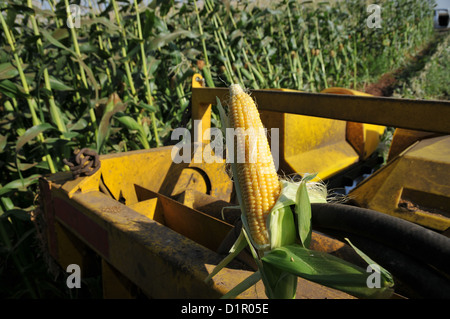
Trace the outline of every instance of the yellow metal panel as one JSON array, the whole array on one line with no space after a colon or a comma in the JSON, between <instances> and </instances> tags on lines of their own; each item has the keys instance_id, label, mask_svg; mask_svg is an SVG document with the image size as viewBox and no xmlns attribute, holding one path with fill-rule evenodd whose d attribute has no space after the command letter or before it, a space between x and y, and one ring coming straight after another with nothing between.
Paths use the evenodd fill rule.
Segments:
<instances>
[{"instance_id":1,"label":"yellow metal panel","mask_svg":"<svg viewBox=\"0 0 450 319\"><path fill-rule=\"evenodd\" d=\"M324 148L330 145L339 143L343 141L345 142L346 124L344 121L333 120L306 116L287 114L285 118L286 123L284 135L285 141L285 156L289 157L297 155L308 151L314 149ZM321 160L320 158L316 158L317 162Z\"/></svg>"},{"instance_id":2,"label":"yellow metal panel","mask_svg":"<svg viewBox=\"0 0 450 319\"><path fill-rule=\"evenodd\" d=\"M163 207L162 209L159 199L158 201L158 197L154 197L146 200L140 201L134 204L128 206L137 212L145 216L162 224L165 224L164 218Z\"/></svg>"},{"instance_id":3,"label":"yellow metal panel","mask_svg":"<svg viewBox=\"0 0 450 319\"><path fill-rule=\"evenodd\" d=\"M394 158L397 156L407 148L416 142L423 139L427 138L440 136L440 134L435 133L431 132L427 132L397 128L396 128L393 136L389 150L388 161Z\"/></svg>"},{"instance_id":4,"label":"yellow metal panel","mask_svg":"<svg viewBox=\"0 0 450 319\"><path fill-rule=\"evenodd\" d=\"M64 270L71 264L79 265L83 275L87 268L86 252L86 248L83 242L64 227L60 223L56 222L54 226L55 228L57 239L59 243L58 250L58 261Z\"/></svg>"},{"instance_id":5,"label":"yellow metal panel","mask_svg":"<svg viewBox=\"0 0 450 319\"><path fill-rule=\"evenodd\" d=\"M356 95L359 96L372 96L372 95L367 93L358 91L356 90L346 88L334 87L330 87L332 88L328 88L321 91L321 93L338 94Z\"/></svg>"},{"instance_id":6,"label":"yellow metal panel","mask_svg":"<svg viewBox=\"0 0 450 319\"><path fill-rule=\"evenodd\" d=\"M387 127L383 126L364 123L363 125L364 137L364 149L363 158L366 158L370 156L377 148L380 142L381 138L384 133Z\"/></svg>"},{"instance_id":7,"label":"yellow metal panel","mask_svg":"<svg viewBox=\"0 0 450 319\"><path fill-rule=\"evenodd\" d=\"M361 159L367 159L377 148L379 144L380 139L387 126L355 122L347 122L347 139L351 145L355 148L356 152L359 154ZM369 97L373 95L362 92L350 89L340 88L336 87L332 87L321 91L321 93L338 94L342 94L360 96L365 96Z\"/></svg>"},{"instance_id":8,"label":"yellow metal panel","mask_svg":"<svg viewBox=\"0 0 450 319\"><path fill-rule=\"evenodd\" d=\"M315 180L323 180L328 178L355 163L358 161L358 156L350 145L344 141L338 143L327 145L326 147L318 148L286 158L286 162L292 167L292 171L302 175L305 173L317 173Z\"/></svg>"},{"instance_id":9,"label":"yellow metal panel","mask_svg":"<svg viewBox=\"0 0 450 319\"><path fill-rule=\"evenodd\" d=\"M450 226L450 186L448 182L450 178L450 135L422 140L406 150L355 188L349 195L354 200L361 206L399 217L438 231L446 231Z\"/></svg>"},{"instance_id":10,"label":"yellow metal panel","mask_svg":"<svg viewBox=\"0 0 450 319\"><path fill-rule=\"evenodd\" d=\"M153 192L149 190L136 185L136 192L139 200L144 200L148 198L157 198L161 205L164 222L164 225L177 232L214 251L216 251L221 243L232 227L232 226L218 219L199 211L186 206L161 194Z\"/></svg>"},{"instance_id":11,"label":"yellow metal panel","mask_svg":"<svg viewBox=\"0 0 450 319\"><path fill-rule=\"evenodd\" d=\"M272 111L328 118L402 128L450 134L450 126L448 120L450 116L450 102L442 100L419 100L351 95L297 92L273 90L251 90L251 94L257 99L259 111ZM226 102L228 88L192 88L192 94L202 103L215 103L217 97Z\"/></svg>"},{"instance_id":12,"label":"yellow metal panel","mask_svg":"<svg viewBox=\"0 0 450 319\"><path fill-rule=\"evenodd\" d=\"M193 131L191 134L193 144L194 143L204 143L203 136L203 132L204 132L211 127L211 111L212 107L211 103L215 103L215 100L211 102L207 103L202 102L201 97L197 94L192 94L191 102L192 112L192 119ZM204 81L202 76L198 74L195 74L192 79L192 88L199 88L203 87ZM198 132L201 133L195 136L194 132ZM200 122L194 122L194 120L200 120Z\"/></svg>"},{"instance_id":13,"label":"yellow metal panel","mask_svg":"<svg viewBox=\"0 0 450 319\"><path fill-rule=\"evenodd\" d=\"M222 162L204 163L206 162L195 163L191 157L190 163L185 163L175 164L172 159L172 146L154 149L128 152L126 157L121 154L114 154L104 155L100 157L102 165L101 170L101 175L106 186L116 200L123 199L127 205L135 204L137 201L134 184L140 185L155 192L159 192L167 196L175 196L179 194L186 188L192 188L202 192L208 192L212 195L225 200L229 200L231 195L232 187L232 183L228 175ZM199 153L203 150L199 148Z\"/></svg>"},{"instance_id":14,"label":"yellow metal panel","mask_svg":"<svg viewBox=\"0 0 450 319\"><path fill-rule=\"evenodd\" d=\"M84 192L95 191L99 189L100 179L101 174L99 170L88 178L84 178L80 177L76 179L70 181L65 184L64 187L69 193L69 196L71 196L76 192Z\"/></svg>"},{"instance_id":15,"label":"yellow metal panel","mask_svg":"<svg viewBox=\"0 0 450 319\"><path fill-rule=\"evenodd\" d=\"M346 123L343 121L307 116L267 111L261 111L261 119L263 123L268 129L279 128L279 138L280 172L287 174L297 173L301 174L308 173L317 173L316 179L324 179L328 178L358 161L358 155L349 144L346 140Z\"/></svg>"},{"instance_id":16,"label":"yellow metal panel","mask_svg":"<svg viewBox=\"0 0 450 319\"><path fill-rule=\"evenodd\" d=\"M137 290L136 286L123 275L107 262L102 258L102 280L103 298L108 299L132 299L136 298L136 294Z\"/></svg>"}]
</instances>

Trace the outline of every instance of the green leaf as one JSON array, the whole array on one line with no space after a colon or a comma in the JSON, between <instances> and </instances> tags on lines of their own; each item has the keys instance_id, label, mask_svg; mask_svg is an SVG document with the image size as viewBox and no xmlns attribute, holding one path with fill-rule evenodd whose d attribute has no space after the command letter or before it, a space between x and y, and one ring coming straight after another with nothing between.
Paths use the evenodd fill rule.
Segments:
<instances>
[{"instance_id":1,"label":"green leaf","mask_svg":"<svg viewBox=\"0 0 450 319\"><path fill-rule=\"evenodd\" d=\"M230 249L229 253L213 270L207 277L204 281L207 282L214 276L223 268L230 262L246 247L248 243L243 231L241 231L240 234Z\"/></svg>"},{"instance_id":2,"label":"green leaf","mask_svg":"<svg viewBox=\"0 0 450 319\"><path fill-rule=\"evenodd\" d=\"M63 28L58 28L53 31L51 35L54 39L60 42L60 41L69 37L69 33L68 29L64 26Z\"/></svg>"},{"instance_id":3,"label":"green leaf","mask_svg":"<svg viewBox=\"0 0 450 319\"><path fill-rule=\"evenodd\" d=\"M52 36L49 32L44 29L40 29L41 34L43 35L45 39L53 45L59 48L71 53L73 56L77 56L75 52L72 50L68 48Z\"/></svg>"},{"instance_id":4,"label":"green leaf","mask_svg":"<svg viewBox=\"0 0 450 319\"><path fill-rule=\"evenodd\" d=\"M104 28L101 28L106 32L109 34L116 33L120 32L120 28L110 20L104 17L96 17L92 19L83 19L80 23L84 26L90 26L93 24L102 24Z\"/></svg>"},{"instance_id":5,"label":"green leaf","mask_svg":"<svg viewBox=\"0 0 450 319\"><path fill-rule=\"evenodd\" d=\"M308 248L310 244L312 231L311 226L311 206L309 196L306 185L306 183L315 177L315 175L306 175L302 180L296 194L296 200L295 211L297 215L298 225L298 229L301 242L303 246Z\"/></svg>"},{"instance_id":6,"label":"green leaf","mask_svg":"<svg viewBox=\"0 0 450 319\"><path fill-rule=\"evenodd\" d=\"M0 198L2 203L6 210L10 210L14 209L14 204L12 200L9 197L3 196L1 197Z\"/></svg>"},{"instance_id":7,"label":"green leaf","mask_svg":"<svg viewBox=\"0 0 450 319\"><path fill-rule=\"evenodd\" d=\"M229 299L234 298L241 294L243 292L250 288L250 287L254 285L260 280L261 280L261 274L258 270L234 287L227 293L223 296L222 295L221 299Z\"/></svg>"},{"instance_id":8,"label":"green leaf","mask_svg":"<svg viewBox=\"0 0 450 319\"><path fill-rule=\"evenodd\" d=\"M181 36L186 36L191 38L195 38L199 35L191 31L185 30L176 30L170 33L162 33L158 35L153 38L152 39L149 44L149 48L152 50L156 50L169 43Z\"/></svg>"},{"instance_id":9,"label":"green leaf","mask_svg":"<svg viewBox=\"0 0 450 319\"><path fill-rule=\"evenodd\" d=\"M50 83L51 87L53 90L62 91L72 91L73 89L73 88L68 86L61 81L57 79L52 76L50 76Z\"/></svg>"},{"instance_id":10,"label":"green leaf","mask_svg":"<svg viewBox=\"0 0 450 319\"><path fill-rule=\"evenodd\" d=\"M265 274L263 281L265 285L266 289L266 295L271 299L292 299L296 297L297 284L298 280L297 276L291 274L283 271L272 265L265 262L261 272ZM268 286L271 289L267 289Z\"/></svg>"},{"instance_id":11,"label":"green leaf","mask_svg":"<svg viewBox=\"0 0 450 319\"><path fill-rule=\"evenodd\" d=\"M133 130L140 131L142 128L137 122L135 119L127 115L123 115L119 116L116 116L115 119L119 121L123 126L130 130Z\"/></svg>"},{"instance_id":12,"label":"green leaf","mask_svg":"<svg viewBox=\"0 0 450 319\"><path fill-rule=\"evenodd\" d=\"M22 14L34 14L34 10L33 9L28 7L29 6L21 5L12 3L8 4L17 12L21 13Z\"/></svg>"},{"instance_id":13,"label":"green leaf","mask_svg":"<svg viewBox=\"0 0 450 319\"><path fill-rule=\"evenodd\" d=\"M150 112L156 112L157 110L155 106L147 104L147 103L141 101L138 105L140 107Z\"/></svg>"},{"instance_id":14,"label":"green leaf","mask_svg":"<svg viewBox=\"0 0 450 319\"><path fill-rule=\"evenodd\" d=\"M105 142L109 136L111 119L117 112L125 110L127 104L121 102L116 93L114 93L110 98L107 103L104 113L100 122L97 137L97 151L99 154L102 150Z\"/></svg>"},{"instance_id":15,"label":"green leaf","mask_svg":"<svg viewBox=\"0 0 450 319\"><path fill-rule=\"evenodd\" d=\"M382 275L381 288L368 288L367 281L370 274L363 269L346 261L324 252L311 250L295 244L282 247L277 248L265 254L262 259L263 265L268 264L281 270L317 283L346 292L357 297L366 298L389 298L393 292L393 284Z\"/></svg>"},{"instance_id":16,"label":"green leaf","mask_svg":"<svg viewBox=\"0 0 450 319\"><path fill-rule=\"evenodd\" d=\"M19 74L18 70L10 63L8 62L9 63L4 63L0 64L0 80L6 79L13 78Z\"/></svg>"},{"instance_id":17,"label":"green leaf","mask_svg":"<svg viewBox=\"0 0 450 319\"><path fill-rule=\"evenodd\" d=\"M0 189L0 196L10 191L24 189L29 186L37 182L41 175L37 174L34 174L22 180L20 179L15 180L7 184L1 188Z\"/></svg>"},{"instance_id":18,"label":"green leaf","mask_svg":"<svg viewBox=\"0 0 450 319\"><path fill-rule=\"evenodd\" d=\"M97 93L99 92L97 92L100 87L97 81L96 80L92 70L91 69L83 60L75 55L75 56L71 58L76 61L84 70L87 76L90 81L96 92Z\"/></svg>"},{"instance_id":19,"label":"green leaf","mask_svg":"<svg viewBox=\"0 0 450 319\"><path fill-rule=\"evenodd\" d=\"M11 98L14 98L22 94L20 90L17 85L12 82L11 81L6 79L0 82L0 92Z\"/></svg>"},{"instance_id":20,"label":"green leaf","mask_svg":"<svg viewBox=\"0 0 450 319\"><path fill-rule=\"evenodd\" d=\"M1 218L11 218L23 221L29 221L30 219L30 215L26 210L22 209L18 209L12 208L13 209L8 209L2 216L1 214ZM6 197L2 197L2 201L3 203L3 199Z\"/></svg>"},{"instance_id":21,"label":"green leaf","mask_svg":"<svg viewBox=\"0 0 450 319\"><path fill-rule=\"evenodd\" d=\"M0 153L2 153L7 143L8 135L8 134L4 135L0 135Z\"/></svg>"},{"instance_id":22,"label":"green leaf","mask_svg":"<svg viewBox=\"0 0 450 319\"><path fill-rule=\"evenodd\" d=\"M278 209L273 210L269 213L268 224L269 235L270 241L270 245L271 249L272 249L294 243L296 239L296 232L294 216L290 207L291 206L285 206Z\"/></svg>"},{"instance_id":23,"label":"green leaf","mask_svg":"<svg viewBox=\"0 0 450 319\"><path fill-rule=\"evenodd\" d=\"M133 130L138 132L138 138L141 143L146 149L150 148L149 144L148 143L146 131L145 131L143 126L139 125L139 123L133 118L129 116L125 115L120 115L122 116L115 116L116 119L124 126L129 130Z\"/></svg>"},{"instance_id":24,"label":"green leaf","mask_svg":"<svg viewBox=\"0 0 450 319\"><path fill-rule=\"evenodd\" d=\"M51 129L55 129L52 125L48 123L46 123L42 124L36 125L28 129L23 135L18 138L16 145L16 153L27 143L32 140L41 133L47 130Z\"/></svg>"},{"instance_id":25,"label":"green leaf","mask_svg":"<svg viewBox=\"0 0 450 319\"><path fill-rule=\"evenodd\" d=\"M88 123L84 118L80 118L77 122L69 126L68 124L68 129L71 131L76 131L85 129L88 125Z\"/></svg>"}]
</instances>

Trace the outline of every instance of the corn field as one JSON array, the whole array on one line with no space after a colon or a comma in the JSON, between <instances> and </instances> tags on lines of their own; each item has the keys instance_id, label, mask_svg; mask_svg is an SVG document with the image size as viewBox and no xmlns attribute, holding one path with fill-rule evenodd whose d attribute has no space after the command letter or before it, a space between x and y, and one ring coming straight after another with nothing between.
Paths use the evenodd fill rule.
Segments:
<instances>
[{"instance_id":1,"label":"corn field","mask_svg":"<svg viewBox=\"0 0 450 319\"><path fill-rule=\"evenodd\" d=\"M433 37L432 11L428 2L420 0L379 1L382 20L380 29L367 26L367 1L353 0L326 2L284 0L274 1L263 7L256 6L250 1L170 1L84 0L80 1L58 0L5 0L0 3L0 244L0 296L19 298L59 295L58 287L48 282L35 239L35 230L30 220L37 206L37 181L41 175L68 170L62 159L71 157L74 150L88 147L101 154L151 148L169 144L172 130L178 127L190 127L190 98L191 78L196 73L202 74L208 87L225 86L236 83L252 89L287 88L313 92L335 86L364 90L364 86L375 81L384 73L402 65ZM220 125L214 116L212 125Z\"/></svg>"}]
</instances>

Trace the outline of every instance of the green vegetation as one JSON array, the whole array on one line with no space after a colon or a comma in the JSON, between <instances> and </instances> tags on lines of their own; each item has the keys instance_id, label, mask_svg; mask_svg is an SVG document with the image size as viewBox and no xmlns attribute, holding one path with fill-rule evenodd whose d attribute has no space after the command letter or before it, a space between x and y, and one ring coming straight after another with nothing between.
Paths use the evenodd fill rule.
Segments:
<instances>
[{"instance_id":1,"label":"green vegetation","mask_svg":"<svg viewBox=\"0 0 450 319\"><path fill-rule=\"evenodd\" d=\"M39 217L37 180L41 175L67 170L62 160L71 156L74 150L89 147L102 154L154 147L169 144L172 128L189 125L190 79L195 72L202 73L208 86L224 86L236 81L248 88L289 88L315 92L331 86L358 88L376 80L380 75L403 64L406 58L428 42L432 33L432 15L424 0L379 1L383 19L381 28L368 28L366 5L363 1L353 0L317 4L310 1L276 1L265 7L250 6L251 1L230 2L207 0L201 2L189 1L182 5L175 5L173 1L154 0L148 6L125 0L43 1L48 9L33 6L34 0L5 0L0 5L0 192L0 297L35 298L67 295L47 272L31 216ZM83 9L79 27L69 28L66 20L77 19L69 4L81 4ZM440 65L433 66L430 61L430 71ZM427 86L437 88L431 81Z\"/></svg>"},{"instance_id":2,"label":"green vegetation","mask_svg":"<svg viewBox=\"0 0 450 319\"><path fill-rule=\"evenodd\" d=\"M406 98L421 99L450 100L450 34L448 33L437 34L431 53L419 58L414 69L406 71L399 79L400 84L394 92L394 96Z\"/></svg>"}]
</instances>

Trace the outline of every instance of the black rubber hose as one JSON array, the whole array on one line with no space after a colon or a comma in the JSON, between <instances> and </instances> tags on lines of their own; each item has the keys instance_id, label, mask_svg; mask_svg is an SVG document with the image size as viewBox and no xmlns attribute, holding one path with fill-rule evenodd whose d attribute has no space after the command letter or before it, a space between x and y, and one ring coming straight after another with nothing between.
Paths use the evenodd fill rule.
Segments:
<instances>
[{"instance_id":1,"label":"black rubber hose","mask_svg":"<svg viewBox=\"0 0 450 319\"><path fill-rule=\"evenodd\" d=\"M344 233L336 231L332 231L328 234L344 242L344 238L348 238L354 245L365 253L377 263L389 271L394 276L395 290L399 294L409 298L438 299L450 299L450 280L443 276L428 265L421 262L416 259L397 250L372 240L352 234ZM361 263L357 264L362 267L367 267L367 265L361 258Z\"/></svg>"},{"instance_id":2,"label":"black rubber hose","mask_svg":"<svg viewBox=\"0 0 450 319\"><path fill-rule=\"evenodd\" d=\"M450 275L450 238L447 237L421 226L413 223L390 215L359 207L341 204L328 204L312 204L312 228L316 227L330 229L363 237L377 242L392 248L432 266L444 273Z\"/></svg>"}]
</instances>

